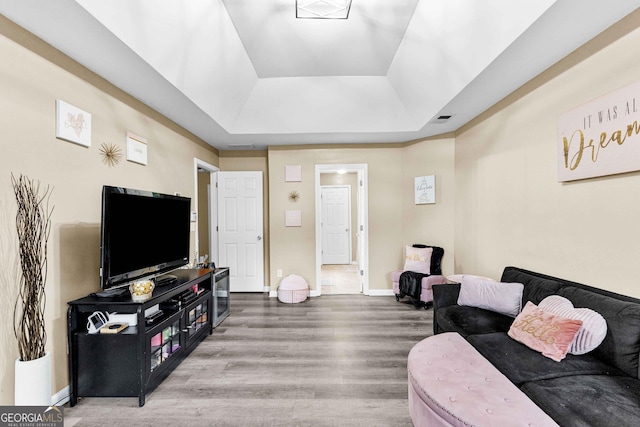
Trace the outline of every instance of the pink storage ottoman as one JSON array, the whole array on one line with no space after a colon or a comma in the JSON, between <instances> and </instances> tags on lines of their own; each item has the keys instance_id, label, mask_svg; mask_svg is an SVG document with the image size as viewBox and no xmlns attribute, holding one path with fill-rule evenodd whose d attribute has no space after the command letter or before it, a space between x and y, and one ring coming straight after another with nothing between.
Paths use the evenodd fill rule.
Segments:
<instances>
[{"instance_id":1,"label":"pink storage ottoman","mask_svg":"<svg viewBox=\"0 0 640 427\"><path fill-rule=\"evenodd\" d=\"M281 282L278 288L278 301L285 303L299 303L305 301L309 296L309 287L305 279L301 276L292 274L284 278Z\"/></svg>"},{"instance_id":2,"label":"pink storage ottoman","mask_svg":"<svg viewBox=\"0 0 640 427\"><path fill-rule=\"evenodd\" d=\"M463 338L458 333L443 333L423 340L414 346L408 355L408 388L409 410L414 426L482 426L537 427L558 426L554 421L501 373Z\"/></svg>"},{"instance_id":3,"label":"pink storage ottoman","mask_svg":"<svg viewBox=\"0 0 640 427\"><path fill-rule=\"evenodd\" d=\"M421 292L420 301L424 302L425 304L433 301L433 295L432 286L435 284L443 284L447 283L447 279L441 275L431 275L422 279L422 288ZM404 270L398 270L391 273L391 278L393 287L393 291L396 296L399 294L399 281L400 277ZM398 297L395 298L399 299Z\"/></svg>"}]
</instances>

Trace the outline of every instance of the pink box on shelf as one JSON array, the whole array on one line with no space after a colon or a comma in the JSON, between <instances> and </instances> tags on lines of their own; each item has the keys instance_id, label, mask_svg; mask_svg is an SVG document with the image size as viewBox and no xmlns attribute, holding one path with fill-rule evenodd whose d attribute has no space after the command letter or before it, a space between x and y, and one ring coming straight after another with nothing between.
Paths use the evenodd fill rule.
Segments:
<instances>
[{"instance_id":1,"label":"pink box on shelf","mask_svg":"<svg viewBox=\"0 0 640 427\"><path fill-rule=\"evenodd\" d=\"M151 338L151 346L158 346L162 345L162 334L160 333L158 333Z\"/></svg>"}]
</instances>

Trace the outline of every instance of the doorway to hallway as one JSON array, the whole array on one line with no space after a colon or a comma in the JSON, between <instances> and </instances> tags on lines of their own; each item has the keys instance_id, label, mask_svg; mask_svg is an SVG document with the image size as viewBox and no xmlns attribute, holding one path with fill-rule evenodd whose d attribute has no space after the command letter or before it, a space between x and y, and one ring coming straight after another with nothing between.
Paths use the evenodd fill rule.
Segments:
<instances>
[{"instance_id":1,"label":"doorway to hallway","mask_svg":"<svg viewBox=\"0 0 640 427\"><path fill-rule=\"evenodd\" d=\"M312 292L312 296L318 296L326 293L362 293L369 296L368 245L368 181L366 164L328 164L326 165L316 165L315 171L316 227L316 283L321 285ZM350 243L351 247L346 250L346 261L337 262L323 259L323 227L328 215L323 215L322 186L343 186L350 185L353 198L349 203L353 209L352 222L348 220L343 229L347 231L344 238ZM327 181L327 176L338 174L345 178L332 182ZM350 283L349 287L338 288L335 284L342 282L346 280ZM348 175L353 175L353 183L345 182ZM345 271L341 271L336 264L340 264Z\"/></svg>"},{"instance_id":2,"label":"doorway to hallway","mask_svg":"<svg viewBox=\"0 0 640 427\"><path fill-rule=\"evenodd\" d=\"M352 260L351 241L352 241L351 206L351 186L347 185L321 185L322 213L321 223L322 229L322 264L350 264Z\"/></svg>"},{"instance_id":3,"label":"doorway to hallway","mask_svg":"<svg viewBox=\"0 0 640 427\"><path fill-rule=\"evenodd\" d=\"M345 264L341 265L331 264L327 264L321 266L321 286L322 295L330 295L361 294L361 278L357 264Z\"/></svg>"}]
</instances>

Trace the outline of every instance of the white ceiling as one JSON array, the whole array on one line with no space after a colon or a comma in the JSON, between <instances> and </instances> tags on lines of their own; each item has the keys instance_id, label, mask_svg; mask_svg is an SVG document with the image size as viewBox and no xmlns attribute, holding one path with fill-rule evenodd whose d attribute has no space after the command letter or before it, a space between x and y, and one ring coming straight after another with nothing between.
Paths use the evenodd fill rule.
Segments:
<instances>
[{"instance_id":1,"label":"white ceiling","mask_svg":"<svg viewBox=\"0 0 640 427\"><path fill-rule=\"evenodd\" d=\"M532 78L640 6L638 0L353 0L348 20L295 19L295 0L23 0L0 2L1 13L219 149L258 148L275 145L341 143L402 142L454 131ZM452 118L442 124L433 118L450 114Z\"/></svg>"}]
</instances>

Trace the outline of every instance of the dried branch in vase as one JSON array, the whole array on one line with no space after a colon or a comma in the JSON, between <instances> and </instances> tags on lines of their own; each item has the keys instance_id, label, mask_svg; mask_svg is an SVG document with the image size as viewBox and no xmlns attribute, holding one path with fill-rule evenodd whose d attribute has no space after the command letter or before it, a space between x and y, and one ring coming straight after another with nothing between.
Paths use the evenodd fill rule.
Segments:
<instances>
[{"instance_id":1,"label":"dried branch in vase","mask_svg":"<svg viewBox=\"0 0 640 427\"><path fill-rule=\"evenodd\" d=\"M44 356L45 352L46 335L44 317L46 297L44 292L47 272L47 244L51 226L51 215L54 208L49 209L49 200L52 190L49 186L41 190L40 183L21 175L17 179L11 173L11 179L17 203L16 226L17 232L21 272L20 287L14 310L14 332L18 342L20 357L22 361L34 360Z\"/></svg>"}]
</instances>

